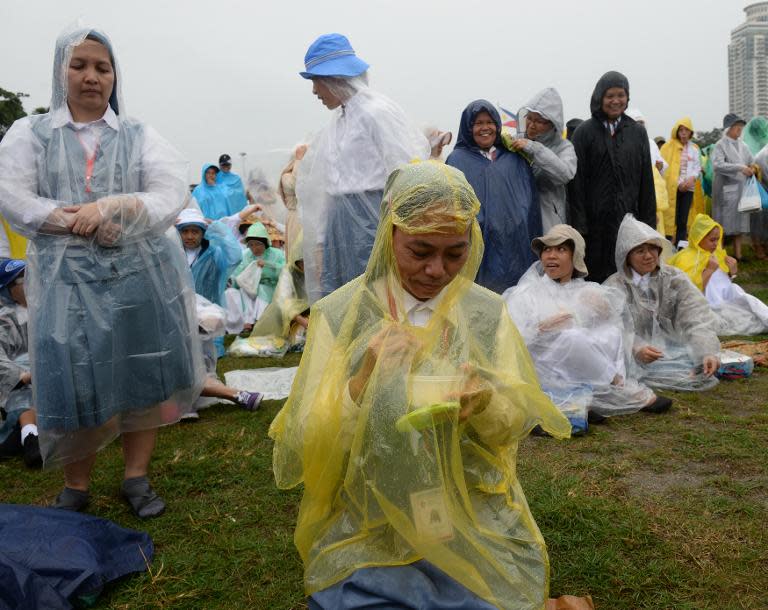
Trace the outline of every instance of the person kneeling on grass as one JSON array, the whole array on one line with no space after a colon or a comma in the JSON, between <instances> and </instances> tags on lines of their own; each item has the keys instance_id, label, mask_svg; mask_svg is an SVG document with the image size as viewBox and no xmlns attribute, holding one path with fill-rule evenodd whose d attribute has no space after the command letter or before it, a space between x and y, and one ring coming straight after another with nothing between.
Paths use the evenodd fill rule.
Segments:
<instances>
[{"instance_id":1,"label":"person kneeling on grass","mask_svg":"<svg viewBox=\"0 0 768 610\"><path fill-rule=\"evenodd\" d=\"M28 317L26 296L24 290L24 274L26 266L25 261L13 259L0 259L0 415L0 459L22 454L27 467L39 469L42 465L36 422L36 412L32 405L31 375L28 354Z\"/></svg>"},{"instance_id":2,"label":"person kneeling on grass","mask_svg":"<svg viewBox=\"0 0 768 610\"><path fill-rule=\"evenodd\" d=\"M747 293L731 280L736 277L738 266L736 259L727 255L722 245L723 227L706 214L698 214L691 227L688 246L674 255L668 263L685 272L691 280L703 293L715 313L718 322L717 331L719 335L750 335L768 332L768 306L757 298Z\"/></svg>"},{"instance_id":3,"label":"person kneeling on grass","mask_svg":"<svg viewBox=\"0 0 768 610\"><path fill-rule=\"evenodd\" d=\"M633 358L629 373L653 388L687 391L709 390L719 382L715 376L719 366L720 343L715 332L716 320L705 298L683 272L660 261L662 251L671 252L671 244L656 231L627 213L620 226L616 246L616 264L618 271L606 280L605 286L617 288L625 294L632 323L631 330L634 336L632 347Z\"/></svg>"},{"instance_id":4,"label":"person kneeling on grass","mask_svg":"<svg viewBox=\"0 0 768 610\"><path fill-rule=\"evenodd\" d=\"M294 538L305 566L304 581L310 608L392 607L541 609L547 597L548 565L545 543L531 514L515 472L517 445L537 424L557 438L568 437L571 425L540 389L532 361L499 296L473 283L484 249L477 217L481 205L460 170L432 161L406 165L391 174L385 188L375 242L365 273L313 305L306 348L289 398L269 429L275 442L273 464L277 485L283 489L305 484Z\"/></svg>"},{"instance_id":5,"label":"person kneeling on grass","mask_svg":"<svg viewBox=\"0 0 768 610\"><path fill-rule=\"evenodd\" d=\"M656 396L650 389L627 375L622 320L626 299L621 291L583 280L588 271L584 260L585 242L579 233L567 224L554 225L544 236L533 239L532 249L540 258L523 276L518 284L503 294L509 312L519 329L530 351L543 389L569 418L573 427L572 433L586 432L588 411L591 421L598 421L607 416L627 414L642 410L660 412L670 409L671 400Z\"/></svg>"}]
</instances>

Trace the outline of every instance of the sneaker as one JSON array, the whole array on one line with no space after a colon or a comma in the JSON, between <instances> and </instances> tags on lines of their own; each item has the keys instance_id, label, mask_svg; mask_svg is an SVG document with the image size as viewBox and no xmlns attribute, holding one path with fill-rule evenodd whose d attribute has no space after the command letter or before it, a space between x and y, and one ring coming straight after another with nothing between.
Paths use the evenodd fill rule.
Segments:
<instances>
[{"instance_id":1,"label":"sneaker","mask_svg":"<svg viewBox=\"0 0 768 610\"><path fill-rule=\"evenodd\" d=\"M83 491L65 487L58 495L53 503L49 506L53 508L78 512L83 510L87 505L91 496L88 491Z\"/></svg>"},{"instance_id":2,"label":"sneaker","mask_svg":"<svg viewBox=\"0 0 768 610\"><path fill-rule=\"evenodd\" d=\"M162 514L166 507L164 501L155 492L150 485L147 476L142 476L123 480L121 493L132 509L135 515L143 519L156 517Z\"/></svg>"},{"instance_id":3,"label":"sneaker","mask_svg":"<svg viewBox=\"0 0 768 610\"><path fill-rule=\"evenodd\" d=\"M257 392L239 391L235 399L236 404L237 404L245 410L250 411L254 411L258 410L264 397L263 393Z\"/></svg>"},{"instance_id":4,"label":"sneaker","mask_svg":"<svg viewBox=\"0 0 768 610\"><path fill-rule=\"evenodd\" d=\"M23 444L23 457L25 464L28 468L38 469L42 467L42 459L40 451L38 436L31 433L27 435Z\"/></svg>"},{"instance_id":5,"label":"sneaker","mask_svg":"<svg viewBox=\"0 0 768 610\"><path fill-rule=\"evenodd\" d=\"M658 396L655 401L645 406L640 410L644 412L659 414L669 411L673 403L672 399L666 397Z\"/></svg>"},{"instance_id":6,"label":"sneaker","mask_svg":"<svg viewBox=\"0 0 768 610\"><path fill-rule=\"evenodd\" d=\"M193 423L200 419L200 417L198 413L194 411L187 413L183 414L179 419L180 422Z\"/></svg>"}]
</instances>

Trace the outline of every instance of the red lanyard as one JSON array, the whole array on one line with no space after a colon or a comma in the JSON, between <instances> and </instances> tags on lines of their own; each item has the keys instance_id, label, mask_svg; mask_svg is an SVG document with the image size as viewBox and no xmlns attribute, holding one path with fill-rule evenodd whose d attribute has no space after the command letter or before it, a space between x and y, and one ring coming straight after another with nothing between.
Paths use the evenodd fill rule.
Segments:
<instances>
[{"instance_id":1,"label":"red lanyard","mask_svg":"<svg viewBox=\"0 0 768 610\"><path fill-rule=\"evenodd\" d=\"M84 151L86 163L85 188L85 193L91 193L91 183L95 162L99 147L99 143L97 141L92 154L88 156L88 151L79 134L76 135Z\"/></svg>"}]
</instances>

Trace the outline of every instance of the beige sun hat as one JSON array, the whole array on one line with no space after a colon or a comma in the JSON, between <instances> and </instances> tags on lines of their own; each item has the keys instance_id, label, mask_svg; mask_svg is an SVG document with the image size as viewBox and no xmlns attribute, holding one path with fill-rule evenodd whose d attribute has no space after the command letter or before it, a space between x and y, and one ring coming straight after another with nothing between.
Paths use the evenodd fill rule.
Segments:
<instances>
[{"instance_id":1,"label":"beige sun hat","mask_svg":"<svg viewBox=\"0 0 768 610\"><path fill-rule=\"evenodd\" d=\"M587 276L588 272L585 262L585 241L579 232L568 224L559 224L553 226L545 235L533 239L531 245L533 251L540 257L542 251L545 246L554 246L562 244L569 241L572 243L574 250L573 256L574 276L579 277Z\"/></svg>"}]
</instances>

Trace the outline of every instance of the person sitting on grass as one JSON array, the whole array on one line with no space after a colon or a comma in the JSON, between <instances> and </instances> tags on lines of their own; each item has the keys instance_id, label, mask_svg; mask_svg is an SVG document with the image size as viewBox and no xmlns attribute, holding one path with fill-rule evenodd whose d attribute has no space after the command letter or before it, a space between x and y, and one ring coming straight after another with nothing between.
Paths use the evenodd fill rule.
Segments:
<instances>
[{"instance_id":1,"label":"person sitting on grass","mask_svg":"<svg viewBox=\"0 0 768 610\"><path fill-rule=\"evenodd\" d=\"M281 354L288 350L302 351L309 322L309 304L304 277L303 244L303 236L300 231L293 244L288 262L281 271L272 301L254 327L248 342L263 356Z\"/></svg>"},{"instance_id":2,"label":"person sitting on grass","mask_svg":"<svg viewBox=\"0 0 768 610\"><path fill-rule=\"evenodd\" d=\"M738 271L738 264L735 258L728 256L722 245L723 227L706 214L698 214L692 224L687 247L677 253L669 260L669 264L681 269L703 293L716 315L718 323L717 332L721 335L754 335L768 332L768 306L757 298L747 293L739 286L732 281Z\"/></svg>"},{"instance_id":3,"label":"person sitting on grass","mask_svg":"<svg viewBox=\"0 0 768 610\"><path fill-rule=\"evenodd\" d=\"M434 161L405 165L391 174L384 191L376 237L365 273L313 305L306 347L288 400L269 428L275 442L273 464L277 485L283 488L305 485L294 539L304 564L304 582L310 608L392 607L505 609L528 610L544 608L549 580L546 546L530 512L515 471L517 445L537 424L555 437L569 437L570 424L540 389L532 361L499 296L473 282L483 255L482 234L477 219L480 203L461 171Z\"/></svg>"},{"instance_id":4,"label":"person sitting on grass","mask_svg":"<svg viewBox=\"0 0 768 610\"><path fill-rule=\"evenodd\" d=\"M36 421L36 412L32 404L32 382L28 352L28 319L26 295L24 289L24 275L26 264L23 260L11 259L0 259L0 413L0 459L22 454L26 467L39 469L42 465Z\"/></svg>"},{"instance_id":5,"label":"person sitting on grass","mask_svg":"<svg viewBox=\"0 0 768 610\"><path fill-rule=\"evenodd\" d=\"M628 373L654 388L688 391L709 390L719 382L715 375L719 367L720 342L715 332L716 320L705 298L681 270L661 262L660 258L663 251L671 252L672 245L656 231L627 213L620 226L617 239L615 260L618 271L606 280L605 286L617 288L625 294L631 319L633 365Z\"/></svg>"},{"instance_id":6,"label":"person sitting on grass","mask_svg":"<svg viewBox=\"0 0 768 610\"><path fill-rule=\"evenodd\" d=\"M227 315L227 331L234 334L244 331L251 333L254 324L260 317L271 302L281 270L285 264L285 254L277 248L272 248L267 229L263 223L255 222L248 228L245 239L247 249L243 254L242 260L231 275L233 286L225 291ZM261 271L258 286L248 288L240 285L239 275L255 264Z\"/></svg>"},{"instance_id":7,"label":"person sitting on grass","mask_svg":"<svg viewBox=\"0 0 768 610\"><path fill-rule=\"evenodd\" d=\"M599 421L608 416L633 413L639 410L661 412L670 409L671 400L656 396L650 389L627 375L622 320L626 299L620 291L583 280L587 274L584 240L576 230L565 224L554 225L544 236L533 239L532 248L539 258L524 275L518 284L504 293L503 298L529 349L544 390L572 422L573 434L586 432L588 412L590 421Z\"/></svg>"}]
</instances>

